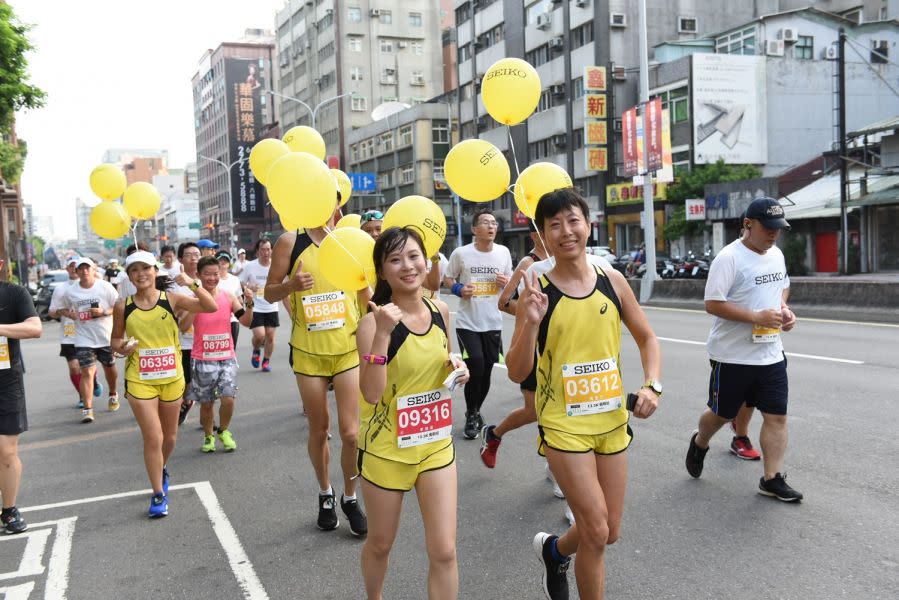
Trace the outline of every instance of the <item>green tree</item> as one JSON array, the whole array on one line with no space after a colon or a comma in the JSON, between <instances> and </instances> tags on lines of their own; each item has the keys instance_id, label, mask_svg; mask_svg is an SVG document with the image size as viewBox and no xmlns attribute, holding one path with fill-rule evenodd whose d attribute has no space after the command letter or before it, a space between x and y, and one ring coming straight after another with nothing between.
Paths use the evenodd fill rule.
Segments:
<instances>
[{"instance_id":1,"label":"green tree","mask_svg":"<svg viewBox=\"0 0 899 600\"><path fill-rule=\"evenodd\" d=\"M701 233L706 224L702 221L687 221L685 211L685 200L689 198L705 198L704 188L708 184L745 180L761 177L761 171L753 165L728 165L722 159L715 163L695 166L690 172L680 175L678 183L668 189L668 202L675 207L674 213L670 216L664 228L664 235L667 241L672 241L686 235L692 235Z\"/></svg>"},{"instance_id":2,"label":"green tree","mask_svg":"<svg viewBox=\"0 0 899 600\"><path fill-rule=\"evenodd\" d=\"M17 145L11 144L11 135L15 112L22 109L33 109L43 106L45 99L45 93L37 87L29 83L26 55L33 47L27 37L30 26L21 24L8 4L0 2L0 174L9 182L17 182L23 168L26 152L26 145L20 139Z\"/></svg>"}]
</instances>

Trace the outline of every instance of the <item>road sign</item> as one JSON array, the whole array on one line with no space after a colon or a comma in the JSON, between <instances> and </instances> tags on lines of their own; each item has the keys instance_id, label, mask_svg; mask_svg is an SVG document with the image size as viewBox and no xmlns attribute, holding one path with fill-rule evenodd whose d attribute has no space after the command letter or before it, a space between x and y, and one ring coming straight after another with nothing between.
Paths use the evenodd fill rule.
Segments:
<instances>
[{"instance_id":1,"label":"road sign","mask_svg":"<svg viewBox=\"0 0 899 600\"><path fill-rule=\"evenodd\" d=\"M354 192L371 192L376 191L376 177L375 173L347 173L352 183L352 188Z\"/></svg>"}]
</instances>

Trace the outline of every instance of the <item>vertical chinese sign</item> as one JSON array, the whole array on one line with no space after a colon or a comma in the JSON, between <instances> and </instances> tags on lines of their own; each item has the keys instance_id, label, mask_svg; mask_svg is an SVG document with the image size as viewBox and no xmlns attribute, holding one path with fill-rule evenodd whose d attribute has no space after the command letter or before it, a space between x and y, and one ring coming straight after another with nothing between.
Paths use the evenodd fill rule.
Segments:
<instances>
[{"instance_id":1,"label":"vertical chinese sign","mask_svg":"<svg viewBox=\"0 0 899 600\"><path fill-rule=\"evenodd\" d=\"M262 186L255 179L249 167L249 154L259 137L259 131L262 124L260 99L262 87L260 75L259 60L227 58L225 62L225 82L227 95L230 162L242 161L230 171L230 182L232 189L232 217L236 222L243 218L263 218Z\"/></svg>"},{"instance_id":2,"label":"vertical chinese sign","mask_svg":"<svg viewBox=\"0 0 899 600\"><path fill-rule=\"evenodd\" d=\"M608 171L608 159L607 102L607 80L605 67L593 66L585 66L584 71L584 106L585 112L584 127L585 171Z\"/></svg>"},{"instance_id":3,"label":"vertical chinese sign","mask_svg":"<svg viewBox=\"0 0 899 600\"><path fill-rule=\"evenodd\" d=\"M662 109L661 98L657 97L647 103L645 112L647 135L646 139L648 159L648 171L657 171L661 169L663 164L662 121Z\"/></svg>"},{"instance_id":4,"label":"vertical chinese sign","mask_svg":"<svg viewBox=\"0 0 899 600\"><path fill-rule=\"evenodd\" d=\"M638 154L639 156L637 129L637 112L635 107L625 111L622 116L623 177L635 177L638 173Z\"/></svg>"}]
</instances>

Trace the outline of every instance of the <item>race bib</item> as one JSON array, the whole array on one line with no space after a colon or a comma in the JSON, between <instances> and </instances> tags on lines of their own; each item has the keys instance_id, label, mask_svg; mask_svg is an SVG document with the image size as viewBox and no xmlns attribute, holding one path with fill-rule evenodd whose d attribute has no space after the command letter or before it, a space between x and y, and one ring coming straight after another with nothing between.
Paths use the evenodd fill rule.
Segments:
<instances>
[{"instance_id":1,"label":"race bib","mask_svg":"<svg viewBox=\"0 0 899 600\"><path fill-rule=\"evenodd\" d=\"M451 434L452 427L451 398L449 391L445 388L397 398L397 444L399 448L408 448L448 438Z\"/></svg>"},{"instance_id":2,"label":"race bib","mask_svg":"<svg viewBox=\"0 0 899 600\"><path fill-rule=\"evenodd\" d=\"M776 341L780 334L780 328L770 328L758 325L753 325L752 332L752 343L772 343Z\"/></svg>"},{"instance_id":3,"label":"race bib","mask_svg":"<svg viewBox=\"0 0 899 600\"><path fill-rule=\"evenodd\" d=\"M0 370L5 370L11 368L11 361L9 349L8 338L4 336L0 336Z\"/></svg>"},{"instance_id":4,"label":"race bib","mask_svg":"<svg viewBox=\"0 0 899 600\"><path fill-rule=\"evenodd\" d=\"M232 339L230 333L222 334L203 334L201 359L212 360L229 358L232 353Z\"/></svg>"},{"instance_id":5,"label":"race bib","mask_svg":"<svg viewBox=\"0 0 899 600\"><path fill-rule=\"evenodd\" d=\"M321 331L342 328L346 321L346 300L344 291L335 291L321 294L302 296L302 302L307 331Z\"/></svg>"},{"instance_id":6,"label":"race bib","mask_svg":"<svg viewBox=\"0 0 899 600\"><path fill-rule=\"evenodd\" d=\"M71 338L75 336L75 323L65 323L63 326L63 338Z\"/></svg>"},{"instance_id":7,"label":"race bib","mask_svg":"<svg viewBox=\"0 0 899 600\"><path fill-rule=\"evenodd\" d=\"M471 284L474 288L473 298L491 298L500 292L500 288L496 282L495 275L490 275L488 276L482 276L473 278Z\"/></svg>"},{"instance_id":8,"label":"race bib","mask_svg":"<svg viewBox=\"0 0 899 600\"><path fill-rule=\"evenodd\" d=\"M264 289L265 289L264 285L257 287L257 288L255 292L255 297L264 299Z\"/></svg>"},{"instance_id":9,"label":"race bib","mask_svg":"<svg viewBox=\"0 0 899 600\"><path fill-rule=\"evenodd\" d=\"M78 311L78 320L83 322L88 321L92 319L92 315L91 314L89 306L87 309L81 310Z\"/></svg>"},{"instance_id":10,"label":"race bib","mask_svg":"<svg viewBox=\"0 0 899 600\"><path fill-rule=\"evenodd\" d=\"M141 380L154 380L175 377L177 374L177 367L175 349L172 345L171 347L138 349L139 370L139 376Z\"/></svg>"},{"instance_id":11,"label":"race bib","mask_svg":"<svg viewBox=\"0 0 899 600\"><path fill-rule=\"evenodd\" d=\"M567 416L580 416L608 412L622 407L621 382L617 361L612 357L595 362L568 364L562 365L562 377Z\"/></svg>"}]
</instances>

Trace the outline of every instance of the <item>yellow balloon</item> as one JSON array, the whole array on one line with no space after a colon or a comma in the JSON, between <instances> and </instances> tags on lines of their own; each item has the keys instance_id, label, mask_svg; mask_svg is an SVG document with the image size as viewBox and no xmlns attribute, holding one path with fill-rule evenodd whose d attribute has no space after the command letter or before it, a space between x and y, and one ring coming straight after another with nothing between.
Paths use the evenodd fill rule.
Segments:
<instances>
[{"instance_id":1,"label":"yellow balloon","mask_svg":"<svg viewBox=\"0 0 899 600\"><path fill-rule=\"evenodd\" d=\"M374 271L373 256L374 240L360 229L345 227L331 230L321 243L318 256L319 266L325 278L335 287L341 290L347 290L358 291L368 286L367 274Z\"/></svg>"},{"instance_id":2,"label":"yellow balloon","mask_svg":"<svg viewBox=\"0 0 899 600\"><path fill-rule=\"evenodd\" d=\"M488 113L498 122L507 125L514 125L523 121L533 113L539 101L541 93L541 83L537 71L526 61L516 58L503 58L493 64L486 72L482 80L481 93L484 105Z\"/></svg>"},{"instance_id":3,"label":"yellow balloon","mask_svg":"<svg viewBox=\"0 0 899 600\"><path fill-rule=\"evenodd\" d=\"M361 228L361 215L351 213L343 216L337 223L335 227L338 228L346 227L357 228Z\"/></svg>"},{"instance_id":4,"label":"yellow balloon","mask_svg":"<svg viewBox=\"0 0 899 600\"><path fill-rule=\"evenodd\" d=\"M127 181L124 173L118 166L111 164L102 164L93 169L90 175L90 186L93 192L103 200L112 200L121 197L127 185Z\"/></svg>"},{"instance_id":5,"label":"yellow balloon","mask_svg":"<svg viewBox=\"0 0 899 600\"><path fill-rule=\"evenodd\" d=\"M412 195L400 199L388 208L383 220L382 231L392 227L414 226L422 237L428 257L435 256L445 241L446 231L446 219L441 208L431 200L422 196Z\"/></svg>"},{"instance_id":6,"label":"yellow balloon","mask_svg":"<svg viewBox=\"0 0 899 600\"><path fill-rule=\"evenodd\" d=\"M268 171L276 160L282 156L290 152L290 148L282 141L277 139L269 138L260 141L254 145L250 153L249 160L250 168L256 180L265 185L267 181Z\"/></svg>"},{"instance_id":7,"label":"yellow balloon","mask_svg":"<svg viewBox=\"0 0 899 600\"><path fill-rule=\"evenodd\" d=\"M89 220L92 230L99 236L108 239L118 239L125 235L129 232L131 224L131 218L122 206L122 205L116 202L101 202L92 209Z\"/></svg>"},{"instance_id":8,"label":"yellow balloon","mask_svg":"<svg viewBox=\"0 0 899 600\"><path fill-rule=\"evenodd\" d=\"M316 157L304 152L291 152L276 160L269 171L267 189L273 208L284 221L302 228L313 228L321 226L327 222L333 214L337 206L336 190L333 176L326 165Z\"/></svg>"},{"instance_id":9,"label":"yellow balloon","mask_svg":"<svg viewBox=\"0 0 899 600\"><path fill-rule=\"evenodd\" d=\"M136 182L128 187L125 191L123 200L124 208L130 216L136 219L148 219L154 216L159 209L161 202L161 198L159 193L153 185L145 182Z\"/></svg>"},{"instance_id":10,"label":"yellow balloon","mask_svg":"<svg viewBox=\"0 0 899 600\"><path fill-rule=\"evenodd\" d=\"M279 220L283 229L286 231L297 231L303 228L287 220L282 216L279 215Z\"/></svg>"},{"instance_id":11,"label":"yellow balloon","mask_svg":"<svg viewBox=\"0 0 899 600\"><path fill-rule=\"evenodd\" d=\"M335 179L341 195L340 207L344 206L350 198L352 193L352 183L348 176L343 171L333 168L330 170Z\"/></svg>"},{"instance_id":12,"label":"yellow balloon","mask_svg":"<svg viewBox=\"0 0 899 600\"><path fill-rule=\"evenodd\" d=\"M292 152L306 152L319 158L319 160L324 160L326 155L326 146L322 137L319 132L312 128L307 126L295 126L286 132L282 139Z\"/></svg>"},{"instance_id":13,"label":"yellow balloon","mask_svg":"<svg viewBox=\"0 0 899 600\"><path fill-rule=\"evenodd\" d=\"M504 155L492 144L484 140L470 139L461 142L452 148L445 159L445 175L447 183L454 192L464 199L474 202L487 202L497 198L507 191L511 176L509 164Z\"/></svg>"},{"instance_id":14,"label":"yellow balloon","mask_svg":"<svg viewBox=\"0 0 899 600\"><path fill-rule=\"evenodd\" d=\"M545 162L540 162L531 165L521 172L514 187L514 197L516 205L521 212L533 219L537 204L543 195L556 190L573 186L570 176L563 168L553 163Z\"/></svg>"}]
</instances>

